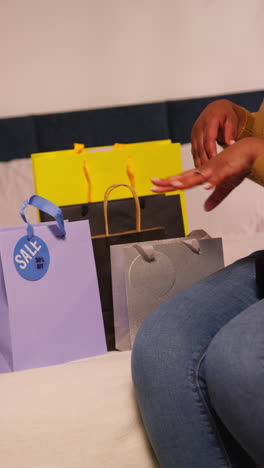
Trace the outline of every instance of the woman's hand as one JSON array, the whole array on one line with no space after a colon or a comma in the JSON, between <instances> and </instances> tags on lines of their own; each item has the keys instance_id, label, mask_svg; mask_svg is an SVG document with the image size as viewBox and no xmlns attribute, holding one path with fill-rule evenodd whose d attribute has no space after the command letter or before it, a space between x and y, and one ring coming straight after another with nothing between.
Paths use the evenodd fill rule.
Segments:
<instances>
[{"instance_id":1,"label":"woman's hand","mask_svg":"<svg viewBox=\"0 0 264 468\"><path fill-rule=\"evenodd\" d=\"M246 176L250 173L253 163L259 156L264 155L264 139L250 137L239 141L228 147L223 151L208 161L197 169L190 170L178 175L172 176L165 179L151 179L154 186L151 190L156 193L160 193L173 191L181 189L187 189L198 185L202 185L207 189L215 188L210 197L206 200L204 208L209 211L216 207L235 187L239 185Z\"/></svg>"},{"instance_id":2,"label":"woman's hand","mask_svg":"<svg viewBox=\"0 0 264 468\"><path fill-rule=\"evenodd\" d=\"M191 133L192 151L195 166L198 167L205 163L217 154L217 150L216 141L224 145L230 145L232 141L236 140L241 131L246 119L246 111L239 106L225 99L221 99L210 103L199 116L194 125Z\"/></svg>"}]
</instances>

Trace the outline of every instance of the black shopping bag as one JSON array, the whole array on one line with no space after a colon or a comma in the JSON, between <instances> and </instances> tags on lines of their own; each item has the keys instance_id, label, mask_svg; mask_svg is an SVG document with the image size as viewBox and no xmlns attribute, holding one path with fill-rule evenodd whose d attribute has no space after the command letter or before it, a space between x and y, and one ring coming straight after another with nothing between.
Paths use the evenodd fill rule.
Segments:
<instances>
[{"instance_id":1,"label":"black shopping bag","mask_svg":"<svg viewBox=\"0 0 264 468\"><path fill-rule=\"evenodd\" d=\"M105 194L104 205L105 234L92 237L95 261L97 272L100 295L104 321L108 351L115 349L115 334L114 329L113 306L112 290L111 271L110 246L135 242L150 241L164 238L164 227L154 227L147 229L141 229L141 213L139 201L135 191L131 186L123 184L117 184L109 187ZM136 229L128 231L122 231L112 234L109 233L108 213L108 199L111 192L120 185L127 188L132 192L135 206L134 211L136 218Z\"/></svg>"},{"instance_id":2,"label":"black shopping bag","mask_svg":"<svg viewBox=\"0 0 264 468\"><path fill-rule=\"evenodd\" d=\"M141 210L141 225L142 229L149 229L155 226L161 226L165 228L164 238L183 237L186 233L184 227L184 223L180 197L178 194L169 196L162 194L158 195L154 195L139 197L139 201ZM78 221L84 219L88 219L90 224L91 235L96 236L105 232L105 228L103 210L103 202L90 203L75 205L61 206L64 218L70 221ZM126 199L110 200L108 204L108 214L110 226L110 230L113 232L119 231L120 232L133 230L135 225L135 216L134 201L132 197ZM40 212L41 221L48 221L52 219L45 213Z\"/></svg>"}]
</instances>

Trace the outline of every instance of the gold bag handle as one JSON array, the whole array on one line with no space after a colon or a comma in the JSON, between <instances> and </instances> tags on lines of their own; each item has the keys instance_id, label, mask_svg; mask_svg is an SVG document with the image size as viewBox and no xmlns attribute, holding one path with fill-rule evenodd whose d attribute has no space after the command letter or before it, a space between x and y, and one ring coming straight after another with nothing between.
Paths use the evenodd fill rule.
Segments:
<instances>
[{"instance_id":1,"label":"gold bag handle","mask_svg":"<svg viewBox=\"0 0 264 468\"><path fill-rule=\"evenodd\" d=\"M136 214L136 232L140 232L141 230L141 216L139 199L134 188L132 186L125 184L116 184L112 185L106 190L104 198L104 211L105 231L106 237L109 237L109 232L108 211L108 206L109 196L110 194L115 188L120 187L125 187L129 189L133 196L135 204Z\"/></svg>"}]
</instances>

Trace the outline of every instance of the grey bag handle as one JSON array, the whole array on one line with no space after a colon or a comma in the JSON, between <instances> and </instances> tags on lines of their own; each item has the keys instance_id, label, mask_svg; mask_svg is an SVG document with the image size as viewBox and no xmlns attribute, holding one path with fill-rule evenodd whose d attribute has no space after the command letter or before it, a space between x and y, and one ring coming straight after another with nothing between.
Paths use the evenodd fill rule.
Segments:
<instances>
[{"instance_id":1,"label":"grey bag handle","mask_svg":"<svg viewBox=\"0 0 264 468\"><path fill-rule=\"evenodd\" d=\"M201 253L200 243L199 240L206 239L210 239L211 237L210 235L203 230L194 230L183 240L181 242L192 250L194 253L199 254Z\"/></svg>"},{"instance_id":2,"label":"grey bag handle","mask_svg":"<svg viewBox=\"0 0 264 468\"><path fill-rule=\"evenodd\" d=\"M147 244L143 245L139 243L140 244L135 244L134 246L139 253L145 261L150 262L154 261L155 259L155 251L153 245L149 244Z\"/></svg>"},{"instance_id":3,"label":"grey bag handle","mask_svg":"<svg viewBox=\"0 0 264 468\"><path fill-rule=\"evenodd\" d=\"M185 239L187 240L182 240L181 243L185 245L193 251L194 253L199 254L200 254L201 250L199 240L195 239Z\"/></svg>"},{"instance_id":4,"label":"grey bag handle","mask_svg":"<svg viewBox=\"0 0 264 468\"><path fill-rule=\"evenodd\" d=\"M135 248L141 256L146 262L151 262L155 260L155 251L154 246L150 244L146 244L142 245L141 243L133 245ZM179 243L181 243L185 245L193 251L191 252L197 253L195 254L200 254L201 251L199 241L196 239L191 239L189 240L180 240Z\"/></svg>"},{"instance_id":5,"label":"grey bag handle","mask_svg":"<svg viewBox=\"0 0 264 468\"><path fill-rule=\"evenodd\" d=\"M183 239L179 239L179 242L183 244L189 248L193 252L197 254L201 254L201 249L199 240L204 239L209 239L212 237L203 230L193 230L187 237ZM135 248L145 261L150 262L154 261L156 259L154 245L147 243L139 243L132 246Z\"/></svg>"}]
</instances>

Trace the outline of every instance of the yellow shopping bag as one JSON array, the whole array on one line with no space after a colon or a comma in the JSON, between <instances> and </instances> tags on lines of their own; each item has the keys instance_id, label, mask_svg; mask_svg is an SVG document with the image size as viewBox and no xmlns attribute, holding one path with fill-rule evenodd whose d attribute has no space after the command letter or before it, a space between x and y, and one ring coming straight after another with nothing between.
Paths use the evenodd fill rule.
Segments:
<instances>
[{"instance_id":1,"label":"yellow shopping bag","mask_svg":"<svg viewBox=\"0 0 264 468\"><path fill-rule=\"evenodd\" d=\"M158 142L147 142L135 144L121 145L115 148L89 148L80 147L70 150L46 153L32 154L32 160L36 194L48 199L59 206L74 205L90 202L98 202L103 201L106 188L115 184L129 184L134 186L139 197L150 195L155 196L150 190L151 182L150 177L164 177L182 172L182 167L179 143L170 143L170 139ZM184 221L185 232L188 232L184 192L179 191ZM128 197L127 191L121 187L114 194L113 199L120 199Z\"/></svg>"}]
</instances>

